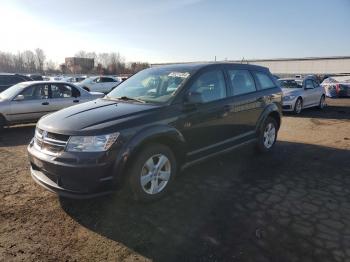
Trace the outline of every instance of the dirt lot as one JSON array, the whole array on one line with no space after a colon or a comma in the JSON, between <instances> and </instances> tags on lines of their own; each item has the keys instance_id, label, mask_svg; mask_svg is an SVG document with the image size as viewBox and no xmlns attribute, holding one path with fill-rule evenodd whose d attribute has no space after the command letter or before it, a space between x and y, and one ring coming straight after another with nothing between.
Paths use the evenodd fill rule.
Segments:
<instances>
[{"instance_id":1,"label":"dirt lot","mask_svg":"<svg viewBox=\"0 0 350 262\"><path fill-rule=\"evenodd\" d=\"M26 146L33 135L33 126L8 128L0 137L0 261L141 261L145 260L166 261L350 261L350 99L327 100L329 106L322 113L316 109L307 110L299 117L288 115L284 117L279 139L274 152L263 156L256 155L250 147L211 160L187 170L179 175L171 193L159 202L145 205L127 201L118 194L97 199L81 201L61 199L36 185L30 177L26 153Z\"/></svg>"}]
</instances>

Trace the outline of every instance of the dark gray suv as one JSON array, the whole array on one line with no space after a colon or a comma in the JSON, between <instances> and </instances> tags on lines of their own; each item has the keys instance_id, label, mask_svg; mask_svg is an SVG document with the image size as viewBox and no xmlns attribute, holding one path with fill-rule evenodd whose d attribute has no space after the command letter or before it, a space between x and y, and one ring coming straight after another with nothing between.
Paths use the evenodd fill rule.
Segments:
<instances>
[{"instance_id":1,"label":"dark gray suv","mask_svg":"<svg viewBox=\"0 0 350 262\"><path fill-rule=\"evenodd\" d=\"M66 197L91 197L111 192L120 184L125 182L135 199L152 200L160 197L166 193L179 170L219 154L224 153L249 143L255 143L260 152L266 152L273 148L281 123L282 91L267 68L258 66L226 63L213 63L211 64L186 64L162 66L143 70L125 81L103 98L71 107L43 117L37 124L35 135L28 148L32 176L35 181L46 188Z\"/></svg>"}]
</instances>

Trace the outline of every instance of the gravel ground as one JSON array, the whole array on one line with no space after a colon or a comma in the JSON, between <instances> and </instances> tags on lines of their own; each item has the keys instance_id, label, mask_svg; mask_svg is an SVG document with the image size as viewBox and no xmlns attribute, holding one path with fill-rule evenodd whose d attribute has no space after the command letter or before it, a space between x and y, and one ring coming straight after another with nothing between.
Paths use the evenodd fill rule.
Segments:
<instances>
[{"instance_id":1,"label":"gravel ground","mask_svg":"<svg viewBox=\"0 0 350 262\"><path fill-rule=\"evenodd\" d=\"M150 204L138 204L124 199L120 193L96 199L82 201L62 199L36 185L31 179L26 154L26 147L34 132L34 126L23 126L6 129L0 136L0 261L204 261L350 261L350 99L327 100L329 106L322 112L315 109L306 110L301 116L285 115L275 151L262 156L256 155L250 146L235 152L212 159L186 170L179 175L170 194L160 201Z\"/></svg>"}]
</instances>

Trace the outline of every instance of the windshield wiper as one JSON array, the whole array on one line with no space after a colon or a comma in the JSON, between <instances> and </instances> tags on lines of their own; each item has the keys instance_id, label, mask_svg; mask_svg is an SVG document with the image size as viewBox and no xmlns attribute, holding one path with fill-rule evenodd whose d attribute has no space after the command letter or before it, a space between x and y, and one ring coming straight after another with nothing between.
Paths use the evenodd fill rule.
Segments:
<instances>
[{"instance_id":1,"label":"windshield wiper","mask_svg":"<svg viewBox=\"0 0 350 262\"><path fill-rule=\"evenodd\" d=\"M136 101L142 103L146 103L146 101L135 98L133 98L125 96L120 96L122 97L117 97L114 99L129 101Z\"/></svg>"}]
</instances>

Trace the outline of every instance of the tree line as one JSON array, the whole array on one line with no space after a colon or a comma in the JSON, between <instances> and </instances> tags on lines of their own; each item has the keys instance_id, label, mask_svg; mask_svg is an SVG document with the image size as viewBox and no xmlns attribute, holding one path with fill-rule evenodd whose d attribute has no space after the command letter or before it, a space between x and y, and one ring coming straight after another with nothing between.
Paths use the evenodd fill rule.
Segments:
<instances>
[{"instance_id":1,"label":"tree line","mask_svg":"<svg viewBox=\"0 0 350 262\"><path fill-rule=\"evenodd\" d=\"M27 50L15 53L5 52L0 51L0 72L15 73L28 73L51 74L67 74L78 73L76 72L71 72L65 63L59 64L47 59L45 52L41 48L37 48L34 50ZM120 74L132 74L149 67L149 63L141 62L126 62L119 52L102 53L88 52L81 50L74 55L75 57L84 58L94 58L94 68L87 70L83 68L79 73L82 74L111 74L115 75Z\"/></svg>"}]
</instances>

